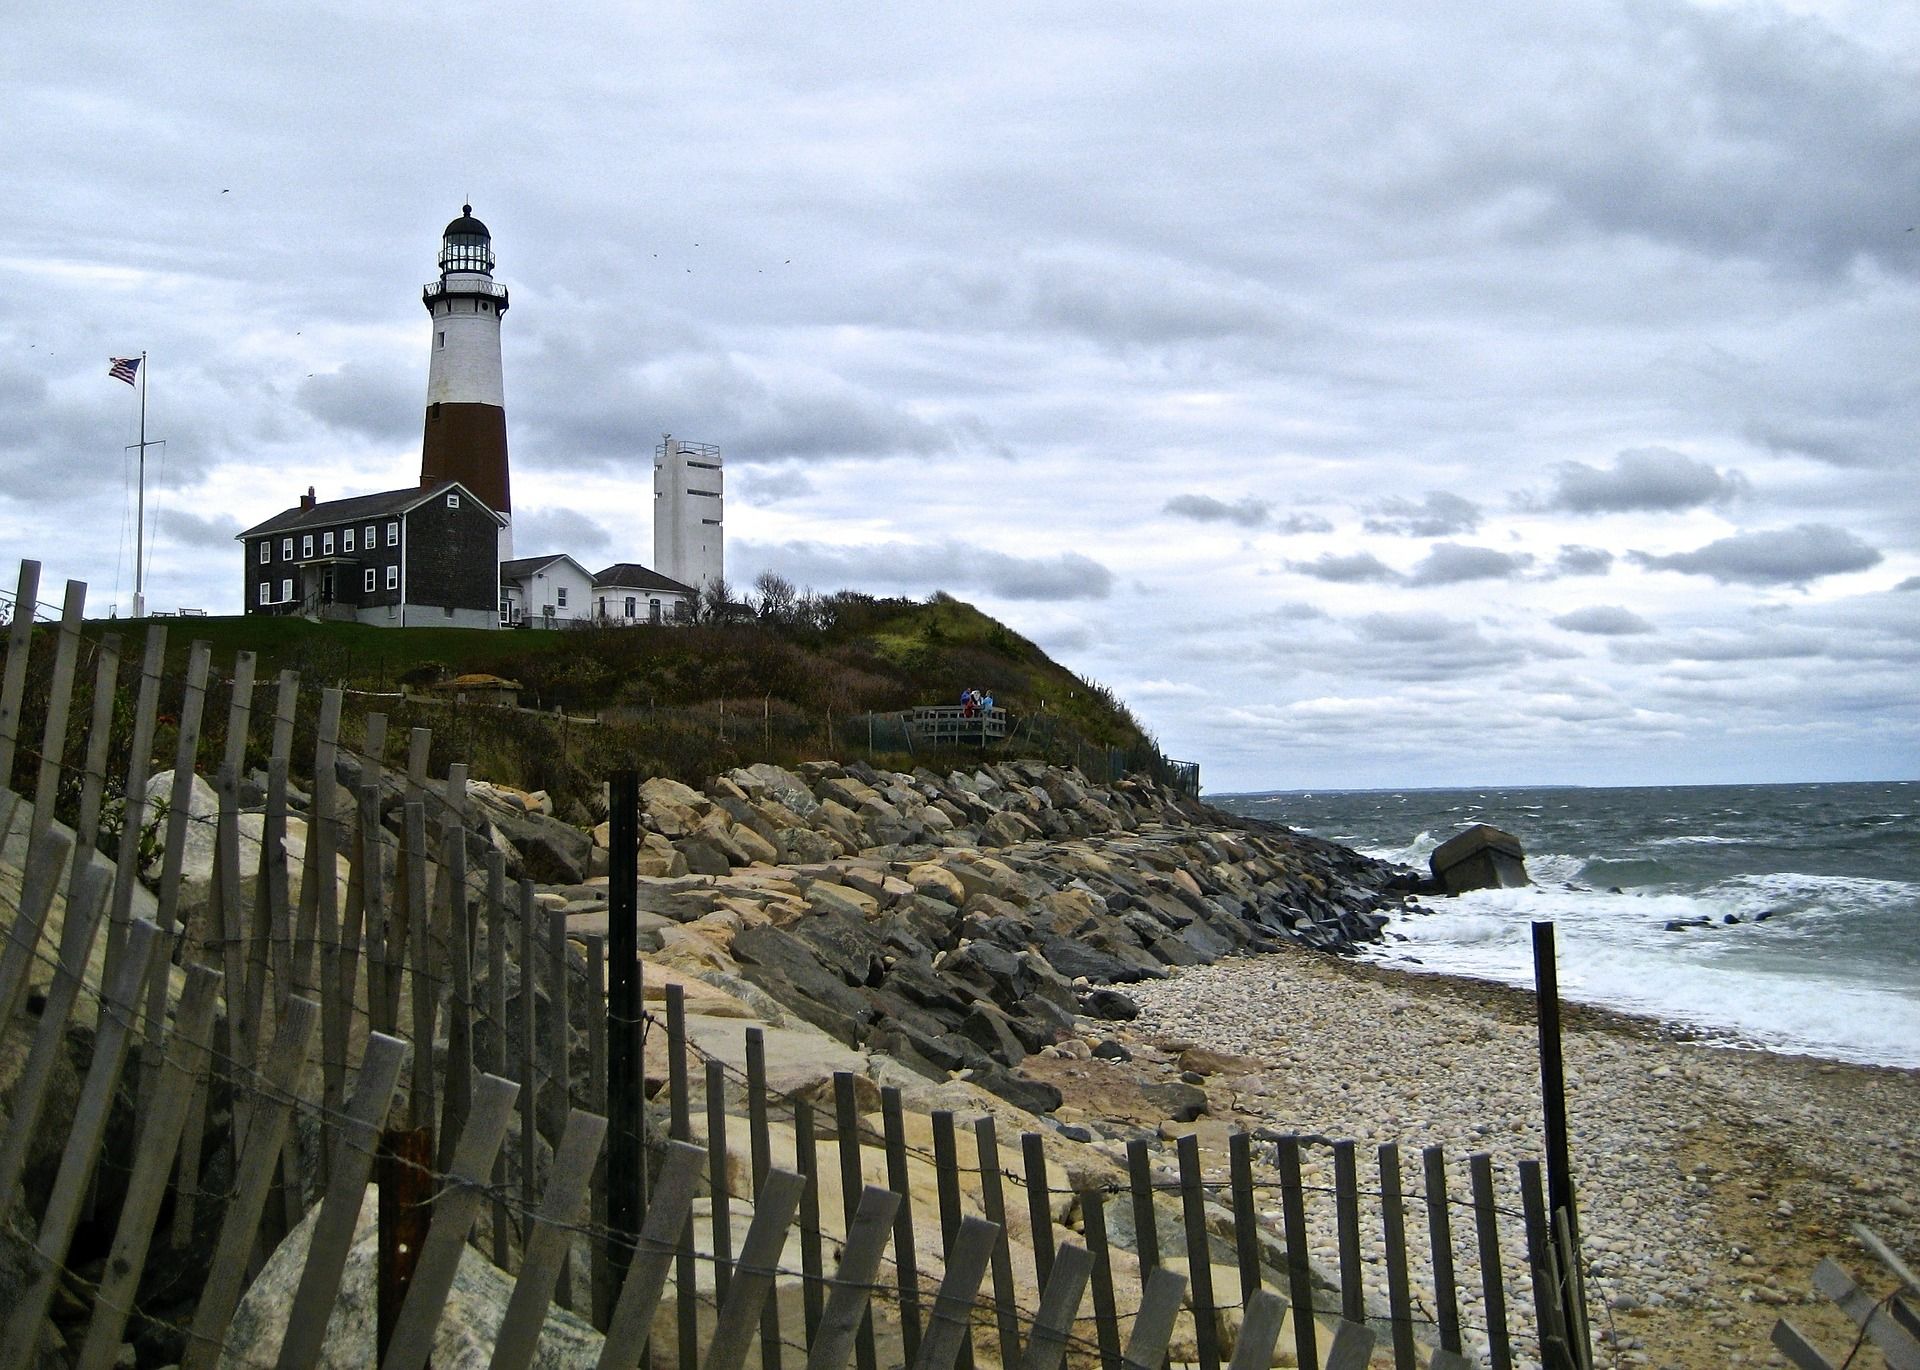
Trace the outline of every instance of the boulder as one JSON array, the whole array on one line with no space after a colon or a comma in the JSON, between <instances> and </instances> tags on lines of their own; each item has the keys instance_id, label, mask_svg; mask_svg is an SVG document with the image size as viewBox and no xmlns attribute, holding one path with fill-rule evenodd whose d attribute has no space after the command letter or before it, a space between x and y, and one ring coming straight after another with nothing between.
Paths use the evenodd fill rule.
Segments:
<instances>
[{"instance_id":1,"label":"boulder","mask_svg":"<svg viewBox=\"0 0 1920 1370\"><path fill-rule=\"evenodd\" d=\"M235 1369L275 1363L301 1277L320 1209L317 1205L302 1223L280 1243L242 1299L228 1330L220 1366ZM489 1365L515 1281L469 1245L462 1248L453 1286L438 1325L430 1359L439 1370L482 1370ZM359 1370L375 1363L377 1323L378 1188L370 1185L365 1193L338 1293L333 1303L317 1365L322 1370ZM548 1307L531 1364L544 1370L595 1364L604 1339L588 1324L560 1307Z\"/></svg>"},{"instance_id":2,"label":"boulder","mask_svg":"<svg viewBox=\"0 0 1920 1370\"><path fill-rule=\"evenodd\" d=\"M1532 884L1526 870L1523 845L1513 834L1486 824L1475 824L1441 844L1430 856L1430 865L1435 881L1450 896L1476 889L1520 887Z\"/></svg>"}]
</instances>

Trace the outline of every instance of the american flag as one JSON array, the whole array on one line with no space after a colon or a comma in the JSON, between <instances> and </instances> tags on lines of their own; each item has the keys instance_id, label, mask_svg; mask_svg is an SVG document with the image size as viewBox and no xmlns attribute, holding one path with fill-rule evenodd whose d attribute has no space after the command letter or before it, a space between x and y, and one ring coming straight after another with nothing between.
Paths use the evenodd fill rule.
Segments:
<instances>
[{"instance_id":1,"label":"american flag","mask_svg":"<svg viewBox=\"0 0 1920 1370\"><path fill-rule=\"evenodd\" d=\"M114 357L110 359L109 377L126 383L131 386L135 384L136 375L142 359Z\"/></svg>"}]
</instances>

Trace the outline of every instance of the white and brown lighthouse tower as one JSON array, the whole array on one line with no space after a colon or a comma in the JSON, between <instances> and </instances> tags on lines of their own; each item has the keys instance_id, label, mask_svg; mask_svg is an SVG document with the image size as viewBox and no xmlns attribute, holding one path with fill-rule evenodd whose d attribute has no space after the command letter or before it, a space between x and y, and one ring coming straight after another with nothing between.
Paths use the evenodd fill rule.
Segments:
<instances>
[{"instance_id":1,"label":"white and brown lighthouse tower","mask_svg":"<svg viewBox=\"0 0 1920 1370\"><path fill-rule=\"evenodd\" d=\"M462 216L447 225L439 258L440 279L424 286L423 299L433 326L422 454L421 483L424 488L445 480L458 480L507 521L499 532L500 559L512 556L511 501L500 340L501 320L508 307L508 291L491 278L495 261L489 229L464 204Z\"/></svg>"}]
</instances>

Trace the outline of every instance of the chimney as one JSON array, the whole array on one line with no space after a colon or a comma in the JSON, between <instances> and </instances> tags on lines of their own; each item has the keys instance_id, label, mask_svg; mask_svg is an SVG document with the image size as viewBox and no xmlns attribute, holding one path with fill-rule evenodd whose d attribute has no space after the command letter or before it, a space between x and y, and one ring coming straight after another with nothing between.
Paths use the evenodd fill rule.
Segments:
<instances>
[{"instance_id":1,"label":"chimney","mask_svg":"<svg viewBox=\"0 0 1920 1370\"><path fill-rule=\"evenodd\" d=\"M310 485L307 492L301 498L300 506L303 511L310 510L315 507L316 501L315 488Z\"/></svg>"}]
</instances>

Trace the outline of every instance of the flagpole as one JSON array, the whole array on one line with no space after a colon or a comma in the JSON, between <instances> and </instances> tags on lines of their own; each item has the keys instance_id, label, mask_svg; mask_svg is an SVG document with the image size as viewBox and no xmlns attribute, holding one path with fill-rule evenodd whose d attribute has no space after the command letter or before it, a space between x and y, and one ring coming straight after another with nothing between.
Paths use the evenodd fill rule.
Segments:
<instances>
[{"instance_id":1,"label":"flagpole","mask_svg":"<svg viewBox=\"0 0 1920 1370\"><path fill-rule=\"evenodd\" d=\"M144 586L144 468L147 389L147 353L143 350L139 369L141 393L138 456L138 478L136 532L136 581L133 604L133 618L145 617Z\"/></svg>"}]
</instances>

